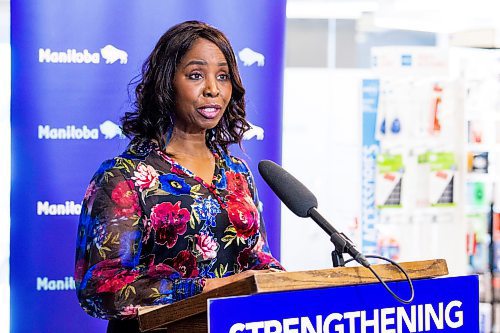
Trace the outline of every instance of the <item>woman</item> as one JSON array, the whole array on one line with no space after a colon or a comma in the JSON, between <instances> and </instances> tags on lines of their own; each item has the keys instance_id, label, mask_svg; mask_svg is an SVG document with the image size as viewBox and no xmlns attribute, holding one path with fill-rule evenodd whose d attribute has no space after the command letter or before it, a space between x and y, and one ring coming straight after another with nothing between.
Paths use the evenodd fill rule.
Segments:
<instances>
[{"instance_id":1,"label":"woman","mask_svg":"<svg viewBox=\"0 0 500 333\"><path fill-rule=\"evenodd\" d=\"M249 127L245 117L244 93L233 50L223 33L203 22L189 21L172 27L160 39L143 66L141 79L136 88L135 111L126 113L122 120L123 132L133 139L126 151L121 155L103 163L94 176L85 194L78 232L75 275L80 304L86 312L98 318L123 320L136 317L139 306L171 303L227 283L227 277L251 269L283 268L269 253L261 216L258 210L258 198L253 177L245 163L228 152L228 145L241 142L243 134ZM122 331L123 321L111 321L109 330Z\"/></svg>"}]
</instances>

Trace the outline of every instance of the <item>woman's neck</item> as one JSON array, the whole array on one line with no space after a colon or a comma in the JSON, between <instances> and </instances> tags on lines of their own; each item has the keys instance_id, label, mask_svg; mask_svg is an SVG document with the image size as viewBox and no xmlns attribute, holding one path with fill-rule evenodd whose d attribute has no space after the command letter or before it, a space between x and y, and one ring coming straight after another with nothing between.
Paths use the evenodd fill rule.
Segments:
<instances>
[{"instance_id":1,"label":"woman's neck","mask_svg":"<svg viewBox=\"0 0 500 333\"><path fill-rule=\"evenodd\" d=\"M209 148L207 147L204 133L196 134L188 134L183 132L175 131L173 132L170 142L167 145L166 150L167 154L175 156L204 157L211 156L212 154Z\"/></svg>"}]
</instances>

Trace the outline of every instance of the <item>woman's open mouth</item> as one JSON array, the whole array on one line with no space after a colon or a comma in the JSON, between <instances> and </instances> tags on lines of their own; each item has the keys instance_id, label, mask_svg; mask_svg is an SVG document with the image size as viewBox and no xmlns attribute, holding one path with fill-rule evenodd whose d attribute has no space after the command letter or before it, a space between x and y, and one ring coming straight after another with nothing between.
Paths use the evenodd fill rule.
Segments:
<instances>
[{"instance_id":1,"label":"woman's open mouth","mask_svg":"<svg viewBox=\"0 0 500 333\"><path fill-rule=\"evenodd\" d=\"M208 119L212 119L216 117L222 109L220 105L215 104L211 104L209 105L205 105L201 107L197 108L198 113L199 113L204 117Z\"/></svg>"}]
</instances>

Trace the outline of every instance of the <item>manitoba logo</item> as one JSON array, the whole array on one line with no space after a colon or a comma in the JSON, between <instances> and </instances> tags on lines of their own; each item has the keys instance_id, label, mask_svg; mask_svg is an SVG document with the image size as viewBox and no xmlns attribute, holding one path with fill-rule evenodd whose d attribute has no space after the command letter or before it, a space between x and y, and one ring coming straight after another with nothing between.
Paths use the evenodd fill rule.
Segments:
<instances>
[{"instance_id":1,"label":"manitoba logo","mask_svg":"<svg viewBox=\"0 0 500 333\"><path fill-rule=\"evenodd\" d=\"M37 277L36 282L36 291L54 291L75 290L76 288L75 279L71 276L67 276L60 279L50 279L47 277Z\"/></svg>"},{"instance_id":2,"label":"manitoba logo","mask_svg":"<svg viewBox=\"0 0 500 333\"><path fill-rule=\"evenodd\" d=\"M109 44L100 50L101 52L102 57L106 60L106 64L112 64L118 60L120 61L120 64L126 64L128 60L128 56L127 52L124 51L117 48L112 45Z\"/></svg>"},{"instance_id":3,"label":"manitoba logo","mask_svg":"<svg viewBox=\"0 0 500 333\"><path fill-rule=\"evenodd\" d=\"M49 48L39 48L39 52L38 59L40 63L75 64L97 64L101 63L101 55L104 59L106 64L112 64L119 60L119 64L126 64L128 60L128 52L121 50L110 44L109 44L100 49L100 52L94 52L87 49L80 50L74 49L68 49L64 51L56 51Z\"/></svg>"},{"instance_id":4,"label":"manitoba logo","mask_svg":"<svg viewBox=\"0 0 500 333\"><path fill-rule=\"evenodd\" d=\"M118 137L122 139L125 138L119 126L110 120L107 120L99 125L99 128L91 128L86 125L81 126L81 127L73 125L68 125L64 127L54 128L48 125L38 125L38 139L61 140L96 140L100 137L99 132L103 135L105 139L111 139Z\"/></svg>"},{"instance_id":5,"label":"manitoba logo","mask_svg":"<svg viewBox=\"0 0 500 333\"><path fill-rule=\"evenodd\" d=\"M264 138L264 130L263 128L253 124L248 121L246 122L248 122L250 126L249 130L244 133L243 138L245 140L250 140L254 138L257 140L263 140Z\"/></svg>"},{"instance_id":6,"label":"manitoba logo","mask_svg":"<svg viewBox=\"0 0 500 333\"><path fill-rule=\"evenodd\" d=\"M117 136L121 138L125 138L120 127L116 124L111 121L107 120L98 126L100 130L103 135L104 135L105 139L111 139Z\"/></svg>"},{"instance_id":7,"label":"manitoba logo","mask_svg":"<svg viewBox=\"0 0 500 333\"><path fill-rule=\"evenodd\" d=\"M37 215L49 215L53 216L62 215L80 215L81 211L81 204L76 203L73 201L67 201L64 203L56 204L52 204L47 201L41 202L43 201L37 201Z\"/></svg>"},{"instance_id":8,"label":"manitoba logo","mask_svg":"<svg viewBox=\"0 0 500 333\"><path fill-rule=\"evenodd\" d=\"M249 48L244 48L238 52L238 56L241 61L242 61L244 66L251 66L256 63L258 67L260 67L264 66L265 62L265 58L263 54L257 52Z\"/></svg>"},{"instance_id":9,"label":"manitoba logo","mask_svg":"<svg viewBox=\"0 0 500 333\"><path fill-rule=\"evenodd\" d=\"M89 128L85 125L81 127L78 127L74 125L69 125L65 127L61 128L52 128L48 125L38 125L38 139L58 139L62 140L81 139L87 140L91 139L95 140L99 138L99 133L98 129L94 128Z\"/></svg>"}]
</instances>

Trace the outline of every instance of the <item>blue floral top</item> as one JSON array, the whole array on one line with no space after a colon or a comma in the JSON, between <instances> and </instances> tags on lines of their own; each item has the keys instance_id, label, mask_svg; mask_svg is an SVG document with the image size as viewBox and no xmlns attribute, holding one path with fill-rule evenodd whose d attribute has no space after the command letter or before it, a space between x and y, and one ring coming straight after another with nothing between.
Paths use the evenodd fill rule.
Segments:
<instances>
[{"instance_id":1,"label":"blue floral top","mask_svg":"<svg viewBox=\"0 0 500 333\"><path fill-rule=\"evenodd\" d=\"M214 153L216 164L212 183L208 184L165 154L152 141L135 139L123 154L103 163L92 179L84 198L78 231L75 276L78 297L82 308L92 316L107 319L121 319L135 317L139 306L171 303L201 293L206 278L224 277L251 269L282 268L278 261L272 257L267 246L263 221L259 209L257 193L251 172L243 161L232 156Z\"/></svg>"}]
</instances>

